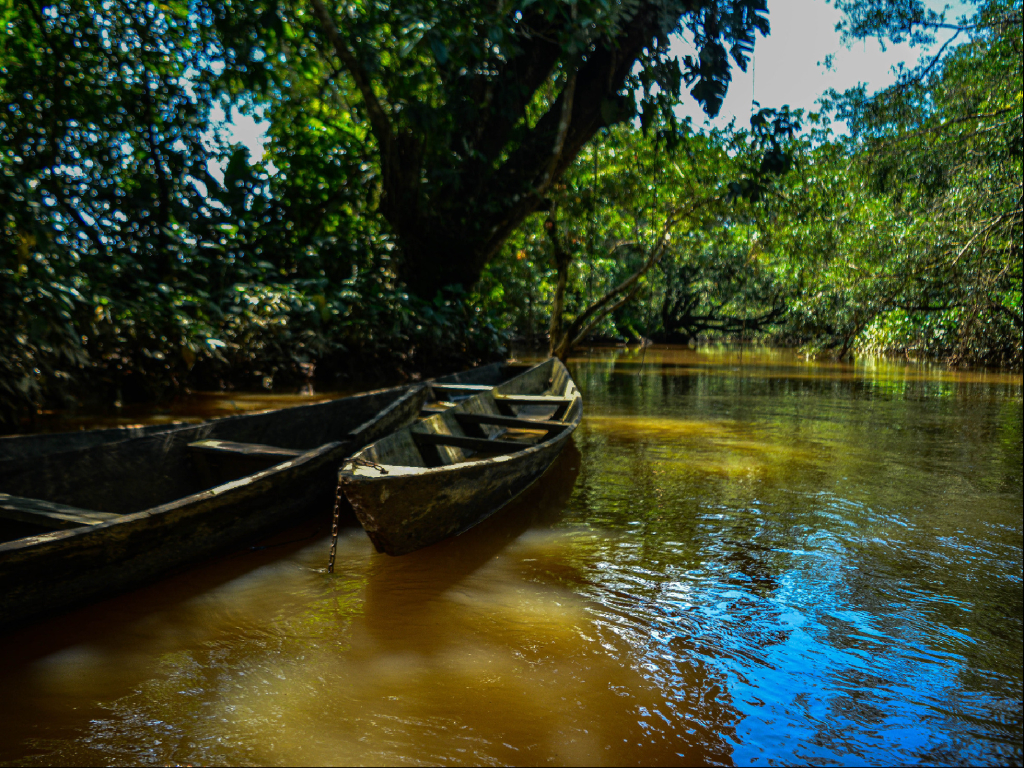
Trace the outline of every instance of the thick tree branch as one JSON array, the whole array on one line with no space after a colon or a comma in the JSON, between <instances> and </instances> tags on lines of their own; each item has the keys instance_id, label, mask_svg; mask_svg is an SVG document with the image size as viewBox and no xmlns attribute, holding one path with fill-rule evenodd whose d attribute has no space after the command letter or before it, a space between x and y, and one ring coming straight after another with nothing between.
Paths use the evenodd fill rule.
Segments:
<instances>
[{"instance_id":1,"label":"thick tree branch","mask_svg":"<svg viewBox=\"0 0 1024 768\"><path fill-rule=\"evenodd\" d=\"M654 266L659 263L671 240L669 233L666 228L656 245L652 247L646 260L639 269L605 294L602 298L595 302L573 321L559 340L557 347L559 357L564 357L607 316L630 300L640 288L640 279Z\"/></svg>"},{"instance_id":2,"label":"thick tree branch","mask_svg":"<svg viewBox=\"0 0 1024 768\"><path fill-rule=\"evenodd\" d=\"M563 359L607 317L633 298L641 286L640 282L635 282L630 290L612 304L608 305L586 325L581 328L577 329L575 333L567 333L564 342L564 349L560 351L559 357ZM571 326L570 331L574 330Z\"/></svg>"},{"instance_id":3,"label":"thick tree branch","mask_svg":"<svg viewBox=\"0 0 1024 768\"><path fill-rule=\"evenodd\" d=\"M614 41L600 41L588 55L586 63L579 69L573 90L571 117L562 146L561 156L555 165L552 176L557 179L567 168L583 146L606 121L604 117L609 105L618 105L618 94L642 49L660 30L659 18L651 9L645 8L624 27L621 36ZM541 197L530 192L536 179L542 177L550 158L549 148L554 144L561 123L566 94L564 90L530 133L489 181L494 187L506 191L506 197L516 201L494 219L488 239L481 249L481 266L494 254L515 227L541 204Z\"/></svg>"},{"instance_id":4,"label":"thick tree branch","mask_svg":"<svg viewBox=\"0 0 1024 768\"><path fill-rule=\"evenodd\" d=\"M989 299L990 307L994 310L1009 317L1014 326L1018 329L1024 328L1024 316L1020 312L1016 312L1012 309L997 301Z\"/></svg>"},{"instance_id":5,"label":"thick tree branch","mask_svg":"<svg viewBox=\"0 0 1024 768\"><path fill-rule=\"evenodd\" d=\"M390 121L374 91L370 78L356 57L344 41L328 10L321 0L310 0L313 10L336 54L353 80L364 100L368 116L375 135L382 149L390 146L393 135L393 129Z\"/></svg>"},{"instance_id":6,"label":"thick tree branch","mask_svg":"<svg viewBox=\"0 0 1024 768\"><path fill-rule=\"evenodd\" d=\"M562 338L562 317L564 309L564 299L569 269L572 259L571 253L565 249L558 236L557 227L557 206L554 206L548 219L545 223L545 227L552 245L552 254L556 269L556 284L549 326L549 338L550 342L549 355L555 354L557 346Z\"/></svg>"},{"instance_id":7,"label":"thick tree branch","mask_svg":"<svg viewBox=\"0 0 1024 768\"><path fill-rule=\"evenodd\" d=\"M528 8L519 23L522 28L531 30L521 53L510 60L496 64L497 76L478 75L472 91L477 101L489 114L481 120L476 149L490 162L497 158L505 147L512 133L525 117L527 108L536 92L551 75L562 53L561 48L553 39L557 34L549 35L549 23L538 7Z\"/></svg>"},{"instance_id":8,"label":"thick tree branch","mask_svg":"<svg viewBox=\"0 0 1024 768\"><path fill-rule=\"evenodd\" d=\"M569 77L561 96L562 104L561 115L555 140L547 166L533 192L539 196L545 195L554 178L554 172L562 159L566 136L568 132L572 114L575 88L577 75L574 71Z\"/></svg>"}]
</instances>

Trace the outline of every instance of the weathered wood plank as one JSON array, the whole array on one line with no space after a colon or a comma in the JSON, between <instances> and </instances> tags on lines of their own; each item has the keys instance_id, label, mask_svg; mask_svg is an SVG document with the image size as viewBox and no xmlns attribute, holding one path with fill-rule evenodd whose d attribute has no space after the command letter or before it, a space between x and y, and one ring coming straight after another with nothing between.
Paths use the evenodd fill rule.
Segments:
<instances>
[{"instance_id":1,"label":"weathered wood plank","mask_svg":"<svg viewBox=\"0 0 1024 768\"><path fill-rule=\"evenodd\" d=\"M420 432L412 432L413 438L417 443L427 446L449 446L489 453L514 453L522 450L532 445L521 441L499 440Z\"/></svg>"},{"instance_id":2,"label":"weathered wood plank","mask_svg":"<svg viewBox=\"0 0 1024 768\"><path fill-rule=\"evenodd\" d=\"M254 443L209 439L189 443L188 447L207 488L257 472L302 455L304 451Z\"/></svg>"},{"instance_id":3,"label":"weathered wood plank","mask_svg":"<svg viewBox=\"0 0 1024 768\"><path fill-rule=\"evenodd\" d=\"M29 460L34 457L79 450L108 444L120 441L178 429L189 426L177 421L163 424L121 426L104 429L93 429L73 432L9 435L0 437L0 463L8 461Z\"/></svg>"},{"instance_id":4,"label":"weathered wood plank","mask_svg":"<svg viewBox=\"0 0 1024 768\"><path fill-rule=\"evenodd\" d=\"M464 413L455 413L455 418L462 424L484 424L502 426L511 429L539 430L551 433L559 432L567 427L566 423L549 421L538 421L513 417L486 414Z\"/></svg>"},{"instance_id":5,"label":"weathered wood plank","mask_svg":"<svg viewBox=\"0 0 1024 768\"><path fill-rule=\"evenodd\" d=\"M187 444L190 450L219 455L225 454L258 457L274 458L283 461L302 455L305 451L297 449L291 449L259 444L208 439L194 442Z\"/></svg>"},{"instance_id":6,"label":"weathered wood plank","mask_svg":"<svg viewBox=\"0 0 1024 768\"><path fill-rule=\"evenodd\" d=\"M488 391L494 388L492 386L471 384L460 384L434 383L429 386L436 391L449 392L460 392L458 391L473 392Z\"/></svg>"},{"instance_id":7,"label":"weathered wood plank","mask_svg":"<svg viewBox=\"0 0 1024 768\"><path fill-rule=\"evenodd\" d=\"M0 517L36 525L49 529L58 530L88 525L93 525L119 518L117 514L87 510L43 500L16 496L0 493Z\"/></svg>"},{"instance_id":8,"label":"weathered wood plank","mask_svg":"<svg viewBox=\"0 0 1024 768\"><path fill-rule=\"evenodd\" d=\"M548 395L524 395L495 393L495 402L498 408L508 416L516 416L512 406L522 406L553 405L557 407L551 416L552 421L562 421L573 401L572 397Z\"/></svg>"},{"instance_id":9,"label":"weathered wood plank","mask_svg":"<svg viewBox=\"0 0 1024 768\"><path fill-rule=\"evenodd\" d=\"M364 445L374 441L405 425L415 418L419 408L424 405L427 399L428 390L424 384L413 387L405 394L363 423L351 430L348 435L348 439L357 445Z\"/></svg>"}]
</instances>

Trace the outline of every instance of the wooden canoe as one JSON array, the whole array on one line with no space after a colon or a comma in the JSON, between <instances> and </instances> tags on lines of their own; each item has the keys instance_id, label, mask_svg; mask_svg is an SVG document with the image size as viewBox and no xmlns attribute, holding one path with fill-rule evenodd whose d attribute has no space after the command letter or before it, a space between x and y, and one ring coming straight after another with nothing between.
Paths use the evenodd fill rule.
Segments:
<instances>
[{"instance_id":1,"label":"wooden canoe","mask_svg":"<svg viewBox=\"0 0 1024 768\"><path fill-rule=\"evenodd\" d=\"M288 409L228 417L76 450L33 455L0 463L0 627L14 625L137 586L177 566L255 539L314 512L329 513L338 465L356 449L418 418L434 394L427 384L414 384ZM494 364L429 382L441 385L487 387L505 381L523 368Z\"/></svg>"},{"instance_id":2,"label":"wooden canoe","mask_svg":"<svg viewBox=\"0 0 1024 768\"><path fill-rule=\"evenodd\" d=\"M582 399L565 366L553 357L493 389L483 390L452 407L433 414L365 447L352 457L365 463L348 462L339 472L339 484L377 550L393 555L406 554L467 530L507 504L542 475L569 440L582 417Z\"/></svg>"}]
</instances>

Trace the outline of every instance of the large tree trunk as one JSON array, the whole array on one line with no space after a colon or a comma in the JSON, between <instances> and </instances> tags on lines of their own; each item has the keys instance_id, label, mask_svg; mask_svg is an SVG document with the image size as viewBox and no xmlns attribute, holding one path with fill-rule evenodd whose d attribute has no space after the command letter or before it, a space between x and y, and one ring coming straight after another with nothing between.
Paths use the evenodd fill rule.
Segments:
<instances>
[{"instance_id":1,"label":"large tree trunk","mask_svg":"<svg viewBox=\"0 0 1024 768\"><path fill-rule=\"evenodd\" d=\"M552 307L549 328L549 356L559 356L564 362L566 353L560 355L566 335L563 321L565 292L568 279L568 274L572 259L571 253L563 247L557 235L557 209L553 209L551 215L545 224L546 229L552 244L553 258L556 270L556 287Z\"/></svg>"},{"instance_id":2,"label":"large tree trunk","mask_svg":"<svg viewBox=\"0 0 1024 768\"><path fill-rule=\"evenodd\" d=\"M423 232L417 236L400 237L400 246L398 274L412 294L431 300L438 291L448 286L460 286L467 289L476 283L486 262L481 257L480 244L454 233L449 234L432 232L425 227Z\"/></svg>"},{"instance_id":3,"label":"large tree trunk","mask_svg":"<svg viewBox=\"0 0 1024 768\"><path fill-rule=\"evenodd\" d=\"M512 232L531 214L546 205L546 193L600 128L633 116L636 104L620 93L642 50L667 29L656 4L643 4L612 39L598 38L584 60L572 64L559 95L532 129L519 130L504 112L484 109L457 134L445 152L426 147L422 135L400 125L374 90L372 77L341 35L322 0L310 0L329 42L363 96L365 110L380 152L383 192L380 210L397 235L400 252L398 271L412 293L431 299L440 288L453 283L469 289ZM536 34L530 41L530 50L511 60L505 78L494 86L503 88L502 103L519 100L523 115L534 92L550 78L563 54L559 46Z\"/></svg>"}]
</instances>

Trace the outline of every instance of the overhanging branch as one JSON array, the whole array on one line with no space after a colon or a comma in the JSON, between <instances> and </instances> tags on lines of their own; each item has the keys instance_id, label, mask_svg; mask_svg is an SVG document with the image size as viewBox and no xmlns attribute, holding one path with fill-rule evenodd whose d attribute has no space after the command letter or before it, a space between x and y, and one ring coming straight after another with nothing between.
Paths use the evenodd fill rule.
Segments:
<instances>
[{"instance_id":1,"label":"overhanging branch","mask_svg":"<svg viewBox=\"0 0 1024 768\"><path fill-rule=\"evenodd\" d=\"M390 121L374 91L370 78L356 57L344 41L328 10L321 0L310 0L313 10L336 54L352 78L366 104L367 114L376 137L382 148L389 146L393 136L393 129Z\"/></svg>"}]
</instances>

